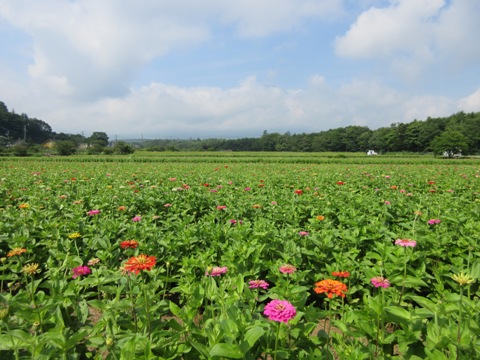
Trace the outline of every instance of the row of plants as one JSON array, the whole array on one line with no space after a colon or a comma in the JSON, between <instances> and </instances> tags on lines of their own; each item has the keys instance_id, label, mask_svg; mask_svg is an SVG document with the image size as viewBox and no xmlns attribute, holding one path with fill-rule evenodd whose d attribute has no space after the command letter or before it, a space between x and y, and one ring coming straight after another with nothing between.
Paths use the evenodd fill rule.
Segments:
<instances>
[{"instance_id":1,"label":"row of plants","mask_svg":"<svg viewBox=\"0 0 480 360\"><path fill-rule=\"evenodd\" d=\"M478 283L480 268L478 245L479 236L480 168L477 163L391 164L327 164L152 162L20 161L0 161L2 173L0 184L2 220L0 227L0 350L2 358L181 359L315 359L320 358L351 359L390 358L423 359L473 359L480 355Z\"/></svg>"}]
</instances>

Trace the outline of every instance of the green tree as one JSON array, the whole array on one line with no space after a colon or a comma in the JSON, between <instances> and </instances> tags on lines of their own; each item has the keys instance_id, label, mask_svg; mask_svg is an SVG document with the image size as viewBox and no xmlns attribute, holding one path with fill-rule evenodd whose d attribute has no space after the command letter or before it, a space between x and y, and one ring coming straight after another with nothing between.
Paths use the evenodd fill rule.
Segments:
<instances>
[{"instance_id":1,"label":"green tree","mask_svg":"<svg viewBox=\"0 0 480 360\"><path fill-rule=\"evenodd\" d=\"M107 146L109 142L109 140L108 135L104 132L93 132L93 134L88 138L89 144L94 145L99 145L103 147Z\"/></svg>"},{"instance_id":2,"label":"green tree","mask_svg":"<svg viewBox=\"0 0 480 360\"><path fill-rule=\"evenodd\" d=\"M55 143L55 147L59 155L66 156L74 154L76 151L76 145L74 141L68 140L64 140L62 141L58 141Z\"/></svg>"},{"instance_id":3,"label":"green tree","mask_svg":"<svg viewBox=\"0 0 480 360\"><path fill-rule=\"evenodd\" d=\"M133 154L135 151L133 147L129 144L123 141L119 141L115 143L114 148L113 148L115 153L124 155L127 154Z\"/></svg>"},{"instance_id":4,"label":"green tree","mask_svg":"<svg viewBox=\"0 0 480 360\"><path fill-rule=\"evenodd\" d=\"M458 131L452 130L447 130L440 135L436 137L432 140L430 144L430 148L435 155L447 154L449 158L452 157L456 154L461 152L468 148L467 138Z\"/></svg>"}]
</instances>

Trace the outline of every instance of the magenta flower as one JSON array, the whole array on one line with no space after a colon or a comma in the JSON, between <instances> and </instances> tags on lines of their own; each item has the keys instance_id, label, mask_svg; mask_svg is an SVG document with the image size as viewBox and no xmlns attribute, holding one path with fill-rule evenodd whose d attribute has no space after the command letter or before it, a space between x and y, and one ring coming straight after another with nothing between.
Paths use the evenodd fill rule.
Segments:
<instances>
[{"instance_id":1,"label":"magenta flower","mask_svg":"<svg viewBox=\"0 0 480 360\"><path fill-rule=\"evenodd\" d=\"M307 236L309 233L306 231L300 231L298 234L301 236Z\"/></svg>"},{"instance_id":2,"label":"magenta flower","mask_svg":"<svg viewBox=\"0 0 480 360\"><path fill-rule=\"evenodd\" d=\"M377 276L373 278L369 281L377 288L380 287L386 288L390 287L390 283L388 279L385 278L380 276Z\"/></svg>"},{"instance_id":3,"label":"magenta flower","mask_svg":"<svg viewBox=\"0 0 480 360\"><path fill-rule=\"evenodd\" d=\"M279 269L279 271L285 274L289 274L293 273L297 270L293 265L288 264L281 266Z\"/></svg>"},{"instance_id":4,"label":"magenta flower","mask_svg":"<svg viewBox=\"0 0 480 360\"><path fill-rule=\"evenodd\" d=\"M262 280L251 280L249 283L249 288L261 288L265 290L269 287L269 285L266 281Z\"/></svg>"},{"instance_id":5,"label":"magenta flower","mask_svg":"<svg viewBox=\"0 0 480 360\"><path fill-rule=\"evenodd\" d=\"M441 223L441 220L437 219L431 219L426 222L430 225L435 225Z\"/></svg>"},{"instance_id":6,"label":"magenta flower","mask_svg":"<svg viewBox=\"0 0 480 360\"><path fill-rule=\"evenodd\" d=\"M228 271L228 268L226 267L209 267L205 273L206 276L220 276Z\"/></svg>"},{"instance_id":7,"label":"magenta flower","mask_svg":"<svg viewBox=\"0 0 480 360\"><path fill-rule=\"evenodd\" d=\"M84 276L90 274L91 272L90 268L87 266L79 266L77 267L72 269L72 274L73 272L72 278L74 279L80 276Z\"/></svg>"},{"instance_id":8,"label":"magenta flower","mask_svg":"<svg viewBox=\"0 0 480 360\"><path fill-rule=\"evenodd\" d=\"M136 216L131 219L133 223L134 222L138 222L141 221L142 217L138 215Z\"/></svg>"},{"instance_id":9,"label":"magenta flower","mask_svg":"<svg viewBox=\"0 0 480 360\"><path fill-rule=\"evenodd\" d=\"M385 206L386 205L390 205L392 203L389 201L384 201Z\"/></svg>"},{"instance_id":10,"label":"magenta flower","mask_svg":"<svg viewBox=\"0 0 480 360\"><path fill-rule=\"evenodd\" d=\"M409 239L397 239L395 242L395 244L400 246L407 247L415 247L416 245L416 241Z\"/></svg>"},{"instance_id":11,"label":"magenta flower","mask_svg":"<svg viewBox=\"0 0 480 360\"><path fill-rule=\"evenodd\" d=\"M96 209L92 210L91 210L86 213L90 216L92 216L100 214L100 210Z\"/></svg>"},{"instance_id":12,"label":"magenta flower","mask_svg":"<svg viewBox=\"0 0 480 360\"><path fill-rule=\"evenodd\" d=\"M266 305L263 313L271 320L279 322L283 322L286 323L290 320L296 316L296 310L294 306L289 302L285 300L272 300Z\"/></svg>"},{"instance_id":13,"label":"magenta flower","mask_svg":"<svg viewBox=\"0 0 480 360\"><path fill-rule=\"evenodd\" d=\"M244 187L244 191L249 191L252 189L250 187L246 187L245 189Z\"/></svg>"}]
</instances>

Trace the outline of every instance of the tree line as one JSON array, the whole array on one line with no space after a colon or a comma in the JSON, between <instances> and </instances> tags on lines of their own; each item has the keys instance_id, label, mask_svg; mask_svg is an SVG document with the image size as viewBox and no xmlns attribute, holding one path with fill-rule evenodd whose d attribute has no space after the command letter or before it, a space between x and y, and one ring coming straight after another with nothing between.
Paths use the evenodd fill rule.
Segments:
<instances>
[{"instance_id":1,"label":"tree line","mask_svg":"<svg viewBox=\"0 0 480 360\"><path fill-rule=\"evenodd\" d=\"M480 152L480 112L459 112L448 117L430 118L423 120L415 120L409 123L394 123L387 127L372 130L365 126L348 126L315 133L292 134L288 132L282 134L265 130L261 136L254 138L220 139L216 138L180 140L170 139L160 139L132 142L134 146L153 151L280 151L297 152L364 152L374 149L377 153L398 152L410 152L423 153L432 152L436 154L449 153L476 154ZM55 140L61 149L66 149L65 155L85 143L90 153L109 152L105 149L110 142L105 132L94 132L89 138L79 134L56 133L45 121L34 118L30 118L25 114L17 114L13 111L9 111L4 103L0 101L0 146L8 146L19 140L29 144L42 144L49 140ZM133 151L124 142L117 142L118 151L129 153Z\"/></svg>"},{"instance_id":2,"label":"tree line","mask_svg":"<svg viewBox=\"0 0 480 360\"><path fill-rule=\"evenodd\" d=\"M305 152L365 152L369 150L374 150L378 153L399 152L433 153L438 154L449 153L475 154L480 152L480 112L474 113L459 112L448 117L438 118L428 118L424 121L418 120L408 123L394 123L390 126L372 130L364 126L348 126L315 133L292 134L288 132L283 134L264 131L260 138L220 139L197 139L185 140L161 139L146 141L142 146L153 151L175 150L212 151L274 151Z\"/></svg>"}]
</instances>

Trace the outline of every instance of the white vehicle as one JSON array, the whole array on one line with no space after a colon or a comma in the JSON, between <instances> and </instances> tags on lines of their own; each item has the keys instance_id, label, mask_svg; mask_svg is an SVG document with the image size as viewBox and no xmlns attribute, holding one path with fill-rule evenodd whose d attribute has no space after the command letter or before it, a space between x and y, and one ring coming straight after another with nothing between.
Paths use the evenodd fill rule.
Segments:
<instances>
[{"instance_id":1,"label":"white vehicle","mask_svg":"<svg viewBox=\"0 0 480 360\"><path fill-rule=\"evenodd\" d=\"M368 150L367 154L368 156L375 155L379 155L373 150Z\"/></svg>"}]
</instances>

